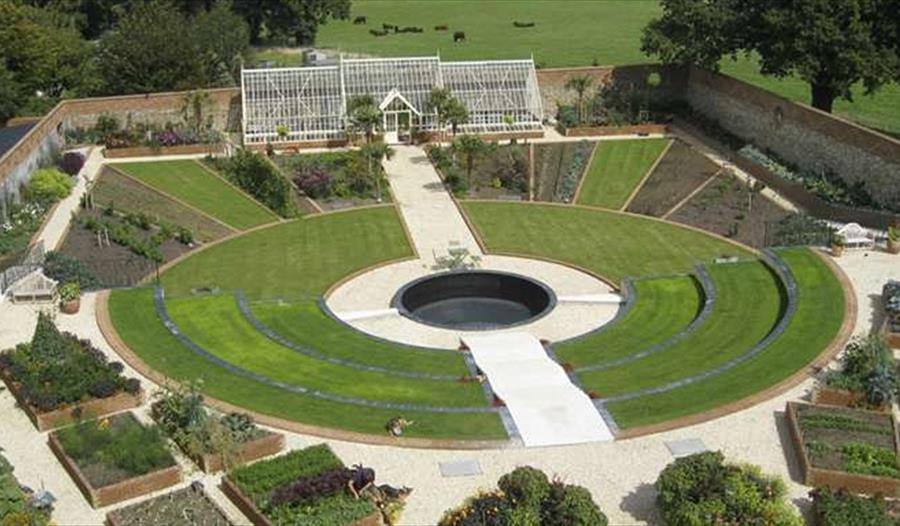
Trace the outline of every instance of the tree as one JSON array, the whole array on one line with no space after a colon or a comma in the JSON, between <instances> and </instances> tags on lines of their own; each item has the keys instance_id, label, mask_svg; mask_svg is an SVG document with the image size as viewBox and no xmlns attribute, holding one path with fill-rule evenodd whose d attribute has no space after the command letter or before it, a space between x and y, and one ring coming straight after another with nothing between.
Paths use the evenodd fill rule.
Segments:
<instances>
[{"instance_id":1,"label":"tree","mask_svg":"<svg viewBox=\"0 0 900 526\"><path fill-rule=\"evenodd\" d=\"M350 15L350 0L235 0L234 7L235 11L246 19L249 25L251 43L258 44L262 42L263 28L267 31L270 39L283 40L293 39L296 46L309 45L314 43L319 26L326 23L329 18L344 19Z\"/></svg>"},{"instance_id":2,"label":"tree","mask_svg":"<svg viewBox=\"0 0 900 526\"><path fill-rule=\"evenodd\" d=\"M585 75L570 78L566 83L565 87L576 92L579 125L584 124L585 106L585 96L593 83L593 78Z\"/></svg>"},{"instance_id":3,"label":"tree","mask_svg":"<svg viewBox=\"0 0 900 526\"><path fill-rule=\"evenodd\" d=\"M470 117L468 109L462 102L455 98L453 98L447 106L445 110L445 117L450 124L453 137L455 138L458 130L459 126L468 122Z\"/></svg>"},{"instance_id":4,"label":"tree","mask_svg":"<svg viewBox=\"0 0 900 526\"><path fill-rule=\"evenodd\" d=\"M26 5L14 0L0 0L0 58L0 92L3 100L0 104L0 123L17 114L40 114L45 112L63 97L90 94L97 87L97 77L90 44L84 41L78 31L65 25L65 20L56 13Z\"/></svg>"},{"instance_id":5,"label":"tree","mask_svg":"<svg viewBox=\"0 0 900 526\"><path fill-rule=\"evenodd\" d=\"M471 179L474 166L476 160L488 151L489 145L476 135L465 134L455 138L451 146L455 153L459 153L463 156L465 161L466 179L467 187L471 187Z\"/></svg>"},{"instance_id":6,"label":"tree","mask_svg":"<svg viewBox=\"0 0 900 526\"><path fill-rule=\"evenodd\" d=\"M193 20L197 42L201 52L201 62L205 70L204 76L211 85L234 85L239 83L243 56L249 47L249 29L246 21L234 13L227 2L218 1L208 10L200 11Z\"/></svg>"},{"instance_id":7,"label":"tree","mask_svg":"<svg viewBox=\"0 0 900 526\"><path fill-rule=\"evenodd\" d=\"M385 159L390 160L393 156L395 152L390 146L382 142L372 142L365 145L360 149L367 160L367 175L369 180L374 182L376 190L376 199L379 204L382 200L381 187L381 172L374 173L373 168L374 163L380 163Z\"/></svg>"},{"instance_id":8,"label":"tree","mask_svg":"<svg viewBox=\"0 0 900 526\"><path fill-rule=\"evenodd\" d=\"M371 143L375 133L379 128L383 121L383 114L376 104L374 98L370 95L361 95L350 98L347 102L347 112L350 128L364 134L367 144Z\"/></svg>"},{"instance_id":9,"label":"tree","mask_svg":"<svg viewBox=\"0 0 900 526\"><path fill-rule=\"evenodd\" d=\"M171 5L158 0L136 3L99 42L98 55L101 73L105 82L105 92L115 94L144 93L187 89L204 86L206 81L204 68L191 24Z\"/></svg>"},{"instance_id":10,"label":"tree","mask_svg":"<svg viewBox=\"0 0 900 526\"><path fill-rule=\"evenodd\" d=\"M900 29L897 17L889 14L900 11L900 0L844 0L837 2L818 0L662 0L663 16L650 22L643 32L642 51L657 56L667 63L693 64L716 71L721 57L742 53L758 55L761 74L782 78L795 75L810 84L812 106L831 113L835 98L852 99L852 86L862 83L868 95L890 81L900 81Z\"/></svg>"}]
</instances>

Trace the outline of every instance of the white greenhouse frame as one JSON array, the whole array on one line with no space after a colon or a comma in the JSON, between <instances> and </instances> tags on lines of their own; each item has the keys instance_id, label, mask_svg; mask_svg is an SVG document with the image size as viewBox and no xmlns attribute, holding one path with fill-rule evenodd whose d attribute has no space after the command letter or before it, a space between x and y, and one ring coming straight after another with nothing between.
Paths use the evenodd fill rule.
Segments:
<instances>
[{"instance_id":1,"label":"white greenhouse frame","mask_svg":"<svg viewBox=\"0 0 900 526\"><path fill-rule=\"evenodd\" d=\"M502 133L540 130L542 125L541 99L533 60L514 60L443 62L436 57L356 59L340 59L337 65L312 67L249 69L242 70L243 135L245 144L323 141L346 139L348 135L347 100L360 95L371 95L383 112L382 132L391 133L406 125L424 131L439 131L435 114L427 108L426 99L433 88L445 87L468 108L470 116L469 123L459 126L462 133Z\"/></svg>"}]
</instances>

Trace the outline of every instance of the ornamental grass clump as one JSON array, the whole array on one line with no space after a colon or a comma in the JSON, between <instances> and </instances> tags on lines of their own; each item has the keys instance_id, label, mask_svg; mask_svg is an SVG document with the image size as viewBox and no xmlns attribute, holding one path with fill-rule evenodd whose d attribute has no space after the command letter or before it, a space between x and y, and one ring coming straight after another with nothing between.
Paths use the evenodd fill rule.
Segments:
<instances>
[{"instance_id":1,"label":"ornamental grass clump","mask_svg":"<svg viewBox=\"0 0 900 526\"><path fill-rule=\"evenodd\" d=\"M68 333L60 333L49 314L40 312L32 341L0 354L0 366L12 379L21 396L39 412L48 412L95 398L106 398L120 392L138 393L140 389L140 380L127 378L121 375L124 367L120 362L108 362L105 354L87 341Z\"/></svg>"},{"instance_id":2,"label":"ornamental grass clump","mask_svg":"<svg viewBox=\"0 0 900 526\"><path fill-rule=\"evenodd\" d=\"M566 484L559 480L550 480L542 471L525 465L499 478L497 490L481 492L469 498L461 506L447 511L439 522L439 526L507 526L513 524L551 526L607 526L608 520L593 500L588 490L579 486Z\"/></svg>"}]
</instances>

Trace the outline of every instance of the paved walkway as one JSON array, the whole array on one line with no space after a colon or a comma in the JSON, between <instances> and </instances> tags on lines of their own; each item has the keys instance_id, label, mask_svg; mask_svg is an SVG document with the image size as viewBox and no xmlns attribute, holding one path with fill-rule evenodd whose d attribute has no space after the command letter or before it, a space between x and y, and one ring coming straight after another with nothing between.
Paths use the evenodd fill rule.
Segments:
<instances>
[{"instance_id":1,"label":"paved walkway","mask_svg":"<svg viewBox=\"0 0 900 526\"><path fill-rule=\"evenodd\" d=\"M514 421L519 434L526 447L554 446L613 440L612 434L588 396L573 383L561 366L550 358L539 340L526 332L515 332L502 334L482 335L467 335L463 338L479 368L485 373L493 390L505 403Z\"/></svg>"},{"instance_id":2,"label":"paved walkway","mask_svg":"<svg viewBox=\"0 0 900 526\"><path fill-rule=\"evenodd\" d=\"M481 255L481 250L451 198L445 189L436 171L421 148L413 146L394 146L395 153L392 159L384 163L394 198L398 204L420 258L427 262L434 263L436 255L446 254L448 247L452 244L456 247L468 249L470 254Z\"/></svg>"}]
</instances>

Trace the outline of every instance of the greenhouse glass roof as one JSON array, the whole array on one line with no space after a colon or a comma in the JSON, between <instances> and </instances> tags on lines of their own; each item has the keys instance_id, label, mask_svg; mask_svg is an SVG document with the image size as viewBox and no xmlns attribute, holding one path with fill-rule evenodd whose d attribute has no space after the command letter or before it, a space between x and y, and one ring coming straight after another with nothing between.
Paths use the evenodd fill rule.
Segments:
<instances>
[{"instance_id":1,"label":"greenhouse glass roof","mask_svg":"<svg viewBox=\"0 0 900 526\"><path fill-rule=\"evenodd\" d=\"M443 62L437 57L342 59L334 66L261 69L248 69L242 71L242 90L244 141L248 144L328 140L347 137L347 101L356 96L371 95L385 114L383 129L388 132L404 123L423 130L438 130L435 114L427 107L427 98L432 89L442 87L449 89L469 110L469 122L460 128L465 132L483 133L539 129L541 125L541 103L533 60Z\"/></svg>"}]
</instances>

